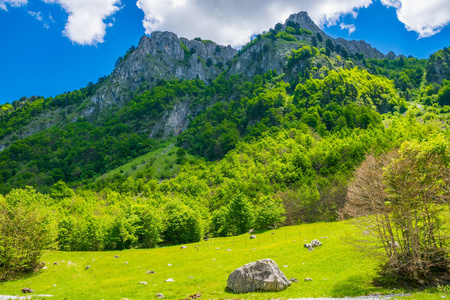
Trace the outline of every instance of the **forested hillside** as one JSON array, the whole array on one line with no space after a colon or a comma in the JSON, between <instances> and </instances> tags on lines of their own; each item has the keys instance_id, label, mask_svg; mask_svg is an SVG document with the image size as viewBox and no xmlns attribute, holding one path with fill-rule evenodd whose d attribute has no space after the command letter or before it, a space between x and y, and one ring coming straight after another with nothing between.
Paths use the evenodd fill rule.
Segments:
<instances>
[{"instance_id":1,"label":"forested hillside","mask_svg":"<svg viewBox=\"0 0 450 300\"><path fill-rule=\"evenodd\" d=\"M119 60L113 74L83 88L51 98L32 97L1 106L0 113L0 189L2 202L13 207L22 201L38 201L40 206L51 211L54 247L64 250L95 250L152 247L160 243L181 243L197 241L206 236L225 236L243 233L250 228L265 229L287 224L337 220L339 211L346 203L348 186L356 170L368 155L379 155L397 149L407 141L425 142L441 137L448 139L450 88L447 47L425 60L396 56L388 58L366 44L351 44L367 51L354 53L344 47L349 43L330 38L299 15L257 37L237 53L208 41L179 39L174 34L160 33L151 38L143 38L137 48L133 47ZM161 177L151 167L135 169L132 176L123 172L110 176L101 176L132 161L152 165L142 157L159 147L168 140L175 141L174 159L163 161L158 167L177 171ZM168 71L160 78L144 66L153 66ZM163 62L182 69L182 73L167 69ZM153 46L173 45L164 53ZM129 71L138 64L140 74Z\"/></svg>"}]
</instances>

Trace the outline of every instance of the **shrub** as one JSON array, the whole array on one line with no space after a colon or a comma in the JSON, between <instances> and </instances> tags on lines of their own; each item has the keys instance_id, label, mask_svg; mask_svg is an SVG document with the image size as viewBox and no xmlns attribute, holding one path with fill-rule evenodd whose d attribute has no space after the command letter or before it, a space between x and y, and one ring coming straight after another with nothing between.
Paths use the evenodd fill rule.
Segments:
<instances>
[{"instance_id":1,"label":"shrub","mask_svg":"<svg viewBox=\"0 0 450 300\"><path fill-rule=\"evenodd\" d=\"M0 196L0 266L4 266L0 271L0 280L5 280L19 273L32 271L38 267L40 258L45 250L52 245L55 235L55 229L54 216L48 207L51 200L50 198L34 191L29 188L13 190L5 197Z\"/></svg>"},{"instance_id":2,"label":"shrub","mask_svg":"<svg viewBox=\"0 0 450 300\"><path fill-rule=\"evenodd\" d=\"M369 156L357 171L355 181L349 186L348 201L344 208L343 213L353 217L361 217L360 224L373 235L372 245L381 249L387 262L384 266L382 274L399 280L422 285L449 279L450 261L448 254L449 246L449 230L448 225L450 194L449 190L450 182L449 165L450 161L449 144L443 136L437 136L425 142L403 142L401 149L379 157ZM365 244L369 244L365 236Z\"/></svg>"},{"instance_id":3,"label":"shrub","mask_svg":"<svg viewBox=\"0 0 450 300\"><path fill-rule=\"evenodd\" d=\"M202 231L201 220L199 214L187 206L180 203L175 204L170 204L167 208L168 215L166 228L165 235L165 241L175 244L188 243L197 242L201 240L202 235Z\"/></svg>"},{"instance_id":4,"label":"shrub","mask_svg":"<svg viewBox=\"0 0 450 300\"><path fill-rule=\"evenodd\" d=\"M271 227L277 228L286 218L284 217L285 211L284 207L282 203L281 199L277 198L273 199L272 197L268 196L262 196L258 201L258 207L256 211L255 226L256 229L268 229Z\"/></svg>"}]
</instances>

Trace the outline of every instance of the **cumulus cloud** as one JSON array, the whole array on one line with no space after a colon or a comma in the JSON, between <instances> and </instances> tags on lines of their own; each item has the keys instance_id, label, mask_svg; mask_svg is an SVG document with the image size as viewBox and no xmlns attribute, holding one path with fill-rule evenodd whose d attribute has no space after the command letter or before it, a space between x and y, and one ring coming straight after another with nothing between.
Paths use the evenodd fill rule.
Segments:
<instances>
[{"instance_id":1,"label":"cumulus cloud","mask_svg":"<svg viewBox=\"0 0 450 300\"><path fill-rule=\"evenodd\" d=\"M102 43L108 26L104 21L120 9L120 0L42 0L47 3L55 3L61 5L62 7L69 15L63 34L69 38L73 42L83 45L94 45L98 43Z\"/></svg>"},{"instance_id":2,"label":"cumulus cloud","mask_svg":"<svg viewBox=\"0 0 450 300\"><path fill-rule=\"evenodd\" d=\"M307 0L279 0L275 1L269 0L137 0L137 6L146 14L143 23L147 34L157 30L175 31L178 35L190 38L199 37L213 40L221 44L229 44L233 46L239 46L247 43L252 35L260 33L278 22L283 22L290 14L302 11L307 11L312 19L319 25L337 25L341 16L350 14L356 17L358 9L372 4L372 0L317 0L313 1Z\"/></svg>"},{"instance_id":3,"label":"cumulus cloud","mask_svg":"<svg viewBox=\"0 0 450 300\"><path fill-rule=\"evenodd\" d=\"M406 29L410 31L414 31L419 34L419 38L423 38L431 36L441 31L443 27L450 23L450 5L448 1L449 0L380 0L386 6L396 8L398 20L405 24Z\"/></svg>"},{"instance_id":4,"label":"cumulus cloud","mask_svg":"<svg viewBox=\"0 0 450 300\"><path fill-rule=\"evenodd\" d=\"M6 11L8 10L8 6L13 7L18 7L26 5L29 2L26 0L0 0L0 9Z\"/></svg>"},{"instance_id":5,"label":"cumulus cloud","mask_svg":"<svg viewBox=\"0 0 450 300\"><path fill-rule=\"evenodd\" d=\"M356 28L354 24L350 24L340 23L339 25L341 29L346 30L348 30L349 34L350 35L357 30L356 29Z\"/></svg>"}]
</instances>

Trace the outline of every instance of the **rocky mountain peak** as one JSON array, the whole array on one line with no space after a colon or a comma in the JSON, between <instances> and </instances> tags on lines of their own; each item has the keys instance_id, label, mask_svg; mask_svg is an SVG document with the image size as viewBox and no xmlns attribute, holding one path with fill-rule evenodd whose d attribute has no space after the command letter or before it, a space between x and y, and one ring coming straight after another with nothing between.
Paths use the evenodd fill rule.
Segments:
<instances>
[{"instance_id":1,"label":"rocky mountain peak","mask_svg":"<svg viewBox=\"0 0 450 300\"><path fill-rule=\"evenodd\" d=\"M307 12L303 11L298 13L290 15L286 21L285 24L289 22L291 22L299 24L301 28L303 28L309 30L314 33L314 34L319 33L324 36L327 36L314 22L309 16Z\"/></svg>"}]
</instances>

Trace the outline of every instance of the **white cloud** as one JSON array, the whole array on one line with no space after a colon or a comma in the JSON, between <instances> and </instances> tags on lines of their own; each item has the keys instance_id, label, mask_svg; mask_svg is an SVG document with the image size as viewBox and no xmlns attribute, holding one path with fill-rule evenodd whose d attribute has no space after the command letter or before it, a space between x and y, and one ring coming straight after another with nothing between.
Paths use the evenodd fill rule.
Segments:
<instances>
[{"instance_id":1,"label":"white cloud","mask_svg":"<svg viewBox=\"0 0 450 300\"><path fill-rule=\"evenodd\" d=\"M36 12L30 11L28 11L28 14L35 18L36 20L41 21L43 20L42 13L41 11Z\"/></svg>"},{"instance_id":2,"label":"white cloud","mask_svg":"<svg viewBox=\"0 0 450 300\"><path fill-rule=\"evenodd\" d=\"M346 30L348 30L349 34L350 35L357 30L356 29L356 28L354 24L350 24L340 23L339 25L341 29Z\"/></svg>"},{"instance_id":3,"label":"white cloud","mask_svg":"<svg viewBox=\"0 0 450 300\"><path fill-rule=\"evenodd\" d=\"M395 7L397 11L397 16L400 21L405 24L406 29L410 31L414 31L419 34L419 38L423 38L431 36L441 31L443 27L450 23L450 2L447 0L381 0L382 3L387 6Z\"/></svg>"},{"instance_id":4,"label":"white cloud","mask_svg":"<svg viewBox=\"0 0 450 300\"><path fill-rule=\"evenodd\" d=\"M157 30L165 30L174 32L181 36L192 38L199 36L205 39L211 39L221 44L239 46L248 42L251 36L262 32L279 22L283 22L291 14L306 10L311 17L318 25L336 25L339 21L340 17L347 14L357 16L356 10L363 7L367 7L372 4L372 0L317 0L313 1L307 0L179 0L137 0L137 6L146 14L143 23L147 34Z\"/></svg>"},{"instance_id":5,"label":"white cloud","mask_svg":"<svg viewBox=\"0 0 450 300\"><path fill-rule=\"evenodd\" d=\"M68 20L63 33L72 41L82 45L93 45L103 42L107 26L104 21L106 19L119 10L120 0L42 0L47 3L55 3L61 5L64 10L69 14Z\"/></svg>"},{"instance_id":6,"label":"white cloud","mask_svg":"<svg viewBox=\"0 0 450 300\"><path fill-rule=\"evenodd\" d=\"M0 0L0 9L3 10L7 11L8 10L8 6L13 7L18 7L26 5L29 2L26 0Z\"/></svg>"}]
</instances>

